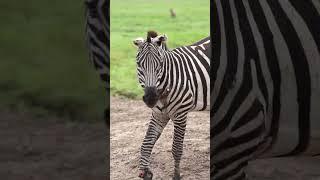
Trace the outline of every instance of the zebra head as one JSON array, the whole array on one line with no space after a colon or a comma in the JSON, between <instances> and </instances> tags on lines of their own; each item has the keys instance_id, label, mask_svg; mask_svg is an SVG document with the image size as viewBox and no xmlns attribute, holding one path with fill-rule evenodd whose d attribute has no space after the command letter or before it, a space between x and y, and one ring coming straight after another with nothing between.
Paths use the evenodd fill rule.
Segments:
<instances>
[{"instance_id":1,"label":"zebra head","mask_svg":"<svg viewBox=\"0 0 320 180\"><path fill-rule=\"evenodd\" d=\"M137 69L137 76L140 84L144 89L144 93L143 100L147 106L151 108L154 107L157 102L158 101L162 91L159 87L161 78L163 73L163 67L165 55L165 52L167 49L165 42L167 39L166 35L157 35L157 33L153 31L149 31L146 40L143 38L136 38L133 42L138 48L136 57Z\"/></svg>"}]
</instances>

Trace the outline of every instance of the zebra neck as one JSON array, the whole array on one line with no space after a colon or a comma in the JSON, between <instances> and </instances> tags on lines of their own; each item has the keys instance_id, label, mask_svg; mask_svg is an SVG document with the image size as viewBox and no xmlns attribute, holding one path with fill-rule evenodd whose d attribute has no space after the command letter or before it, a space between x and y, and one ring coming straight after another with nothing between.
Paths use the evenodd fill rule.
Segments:
<instances>
[{"instance_id":1,"label":"zebra neck","mask_svg":"<svg viewBox=\"0 0 320 180\"><path fill-rule=\"evenodd\" d=\"M170 91L173 87L173 81L172 81L175 75L174 76L174 72L176 72L175 68L176 68L173 63L174 60L172 51L165 51L164 63L163 64L162 71L162 75L160 79L159 89L166 90L166 91Z\"/></svg>"}]
</instances>

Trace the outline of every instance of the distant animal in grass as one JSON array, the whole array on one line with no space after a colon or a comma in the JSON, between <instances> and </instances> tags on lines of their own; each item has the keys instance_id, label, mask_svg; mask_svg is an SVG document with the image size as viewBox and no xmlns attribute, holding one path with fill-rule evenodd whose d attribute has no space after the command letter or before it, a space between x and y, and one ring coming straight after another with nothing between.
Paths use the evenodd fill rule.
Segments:
<instances>
[{"instance_id":1,"label":"distant animal in grass","mask_svg":"<svg viewBox=\"0 0 320 180\"><path fill-rule=\"evenodd\" d=\"M176 17L176 11L175 13L174 9L171 8L170 11L171 17L174 18Z\"/></svg>"}]
</instances>

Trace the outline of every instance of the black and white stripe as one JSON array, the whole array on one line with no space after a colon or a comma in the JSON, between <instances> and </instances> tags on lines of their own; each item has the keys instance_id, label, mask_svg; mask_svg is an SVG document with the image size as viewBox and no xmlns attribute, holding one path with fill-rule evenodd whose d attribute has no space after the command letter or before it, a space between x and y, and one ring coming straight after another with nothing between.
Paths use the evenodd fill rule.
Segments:
<instances>
[{"instance_id":1,"label":"black and white stripe","mask_svg":"<svg viewBox=\"0 0 320 180\"><path fill-rule=\"evenodd\" d=\"M109 1L105 0L85 0L85 31L87 46L89 54L89 58L98 72L101 80L103 81L106 87L106 93L108 97L110 90L110 76L109 72L110 62L110 52L109 54L110 42L109 34L110 32L109 21L110 9L109 5ZM106 108L104 114L104 118L107 125L109 128L110 124L109 116L110 114L110 108Z\"/></svg>"},{"instance_id":2,"label":"black and white stripe","mask_svg":"<svg viewBox=\"0 0 320 180\"><path fill-rule=\"evenodd\" d=\"M147 40L140 38L133 42L138 46L137 61L137 69L139 82L145 90L144 101L153 111L147 132L141 147L140 170L149 171L150 155L153 147L170 118L174 124L174 132L172 152L175 162L174 179L180 179L180 161L183 150L183 141L186 127L187 115L189 111L196 111L209 110L210 103L210 82L209 71L210 67L211 45L210 37L204 39L192 45L179 47L169 51L165 44L166 36L157 36L155 33L152 37L148 36Z\"/></svg>"},{"instance_id":3,"label":"black and white stripe","mask_svg":"<svg viewBox=\"0 0 320 180\"><path fill-rule=\"evenodd\" d=\"M213 25L212 31L213 39L213 58L211 66L211 144L211 177L216 180L233 179L245 179L244 168L251 159L260 157L284 156L301 154L314 155L320 152L320 60L320 2L316 0L301 1L291 0L263 0L259 1L241 0L215 0L212 4L213 17L211 21Z\"/></svg>"},{"instance_id":4,"label":"black and white stripe","mask_svg":"<svg viewBox=\"0 0 320 180\"><path fill-rule=\"evenodd\" d=\"M103 81L109 90L110 79L109 72L110 63L109 50L110 45L109 30L110 30L109 25L107 18L109 17L109 1L105 0L86 0L85 3L86 31L86 35L87 45L89 52L89 58L92 62L95 68L98 72L102 81Z\"/></svg>"}]
</instances>

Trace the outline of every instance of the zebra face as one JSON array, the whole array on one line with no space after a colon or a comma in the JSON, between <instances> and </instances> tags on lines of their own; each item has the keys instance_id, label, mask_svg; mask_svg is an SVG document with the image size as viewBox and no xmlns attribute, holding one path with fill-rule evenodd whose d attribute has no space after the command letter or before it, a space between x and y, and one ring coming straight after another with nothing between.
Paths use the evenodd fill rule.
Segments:
<instances>
[{"instance_id":1,"label":"zebra face","mask_svg":"<svg viewBox=\"0 0 320 180\"><path fill-rule=\"evenodd\" d=\"M136 57L137 69L137 74L138 80L140 84L144 89L144 93L143 100L147 106L151 108L154 107L158 100L162 90L159 89L160 81L162 76L165 50L162 45L162 40L163 42L165 36L158 36L153 38L148 38L146 42L143 38L137 38L134 42L135 45L138 46L138 49Z\"/></svg>"}]
</instances>

